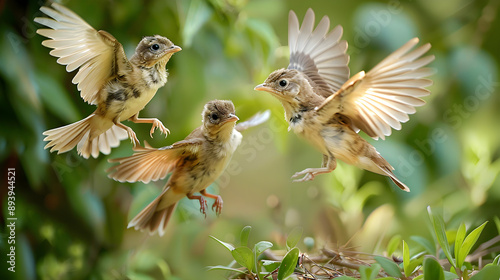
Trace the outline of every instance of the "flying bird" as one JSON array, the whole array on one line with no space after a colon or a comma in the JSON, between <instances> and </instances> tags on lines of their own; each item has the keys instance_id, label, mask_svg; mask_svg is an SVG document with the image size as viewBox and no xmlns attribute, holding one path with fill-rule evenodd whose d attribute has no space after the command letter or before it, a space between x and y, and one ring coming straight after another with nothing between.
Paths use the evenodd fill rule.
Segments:
<instances>
[{"instance_id":1,"label":"flying bird","mask_svg":"<svg viewBox=\"0 0 500 280\"><path fill-rule=\"evenodd\" d=\"M49 54L58 58L57 62L62 65L66 65L66 70L70 72L79 69L72 81L77 87L84 101L98 107L95 111L83 120L61 127L49 130L43 133L47 137L43 140L50 142L44 147L52 152L64 153L77 146L78 154L88 159L91 154L95 159L100 153L109 154L112 147L117 147L122 139L130 138L134 146L139 143L135 133L131 128L121 123L125 120L129 120L135 123L149 123L153 125L150 131L151 137L156 128L166 135L170 132L157 118L139 118L139 113L155 95L158 89L167 83L167 75L166 64L174 53L182 50L168 39L159 35L143 37L130 60L126 56L122 45L109 33L103 30L97 31L74 12L59 4L53 2L52 7L43 7L39 9L49 17L36 17L34 21L51 29L38 29L37 33L51 39L43 41L42 45L52 49Z\"/></svg>"},{"instance_id":2,"label":"flying bird","mask_svg":"<svg viewBox=\"0 0 500 280\"><path fill-rule=\"evenodd\" d=\"M304 181L313 180L316 175L333 171L337 164L336 159L369 171L387 176L402 190L409 191L408 187L393 174L394 168L377 152L375 148L357 133L361 130L374 139L383 138L391 134L391 128L401 130L401 123L409 120L408 114L416 113L415 107L426 104L421 98L431 93L425 87L432 85L432 81L424 78L433 73L432 69L424 67L434 59L433 55L421 57L431 48L429 42L413 50L419 41L417 37L412 39L384 59L368 72L361 71L349 78L350 72L348 67L349 57L346 53L348 42L341 40L342 28L339 24L329 32L329 18L325 15L314 30L315 17L312 9L308 9L300 29L298 18L292 10L289 14L288 41L290 52L290 62L287 68L273 71L262 84L256 86L255 90L268 92L279 100L284 108L286 121L289 125L289 129L306 139L323 154L322 166L318 168L308 168L294 174L291 178L301 178L294 181Z\"/></svg>"},{"instance_id":3,"label":"flying bird","mask_svg":"<svg viewBox=\"0 0 500 280\"><path fill-rule=\"evenodd\" d=\"M168 222L179 200L185 197L199 200L201 212L206 215L207 202L204 197L214 198L215 202L212 207L218 215L222 211L223 201L220 196L207 193L205 189L217 179L225 169L242 139L241 131L265 122L269 117L269 111L257 114L247 121L237 124L238 118L235 114L235 109L232 101L218 100L208 102L205 106L202 114L203 124L194 130L183 140L166 147L156 149L149 146L133 148L135 152L132 156L108 160L118 164L109 169L109 177L121 182L140 182L147 183L165 178L167 174L172 173L161 193L146 207L129 222L128 228L132 227L138 230L147 231L152 235L157 231L162 237ZM202 195L194 195L198 192Z\"/></svg>"}]
</instances>

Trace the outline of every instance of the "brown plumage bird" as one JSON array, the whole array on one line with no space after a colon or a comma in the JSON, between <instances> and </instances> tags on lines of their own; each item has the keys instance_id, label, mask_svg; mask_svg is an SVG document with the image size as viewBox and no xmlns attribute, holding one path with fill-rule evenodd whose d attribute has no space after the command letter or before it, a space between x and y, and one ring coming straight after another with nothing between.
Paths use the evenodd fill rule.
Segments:
<instances>
[{"instance_id":1,"label":"brown plumage bird","mask_svg":"<svg viewBox=\"0 0 500 280\"><path fill-rule=\"evenodd\" d=\"M203 196L212 198L216 200L212 207L219 214L222 209L223 200L220 196L206 193L205 189L211 184L222 174L242 139L241 131L264 122L269 118L269 111L258 114L245 122L235 125L238 118L235 114L235 108L231 101L216 100L208 102L205 106L202 114L203 124L192 132L183 140L166 147L157 149L150 147L139 147L134 149L135 153L131 156L109 160L111 162L118 162L119 164L109 169L109 177L121 182L135 182L140 181L146 183L165 178L170 172L171 174L160 195L138 214L127 226L140 230L144 230L152 234L158 231L159 235L163 235L168 222L179 200L186 197L199 200L202 213L206 214L207 203ZM193 195L198 192L202 195Z\"/></svg>"},{"instance_id":2,"label":"brown plumage bird","mask_svg":"<svg viewBox=\"0 0 500 280\"><path fill-rule=\"evenodd\" d=\"M43 140L50 142L44 147L60 153L66 152L77 146L78 153L86 159L91 155L95 158L101 153L109 154L112 147L118 146L120 141L129 137L134 145L139 144L135 132L129 127L121 123L124 119L137 123L152 123L151 135L157 127L165 136L170 132L157 118L138 118L138 114L154 96L159 88L167 82L167 76L166 65L173 53L180 51L180 47L176 46L168 39L159 35L144 37L138 45L133 56L128 60L124 52L123 47L112 35L103 30L97 31L76 14L63 6L53 2L52 8L41 6L40 10L51 18L35 18L35 21L52 29L39 29L36 33L52 39L43 41L43 45L53 49L50 54L59 58L57 62L66 66L66 70L70 72L79 69L72 81L81 93L81 97L90 104L97 105L96 111L86 118L75 123L58 128L46 131L42 134L48 136Z\"/></svg>"},{"instance_id":3,"label":"brown plumage bird","mask_svg":"<svg viewBox=\"0 0 500 280\"><path fill-rule=\"evenodd\" d=\"M256 86L255 90L269 92L281 102L285 111L285 117L291 130L305 138L323 154L323 162L321 168L309 168L294 174L293 178L303 177L294 181L313 180L316 175L333 171L336 167L336 158L366 170L387 176L402 190L409 191L408 187L392 174L394 169L376 150L372 145L359 136L357 132L361 130L376 139L391 135L391 128L401 130L401 123L409 120L408 114L416 113L414 107L426 104L420 97L430 94L426 87L431 85L433 81L423 78L432 74L432 69L422 68L433 60L434 56L421 57L431 48L429 43L412 50L419 40L414 38L383 60L367 73L362 71L349 78L347 43L341 39L343 27L337 26L328 34L329 18L325 16L314 30L314 12L309 8L300 29L297 17L292 10L289 15L289 35L290 63L287 69L279 69L270 74L264 83Z\"/></svg>"}]
</instances>

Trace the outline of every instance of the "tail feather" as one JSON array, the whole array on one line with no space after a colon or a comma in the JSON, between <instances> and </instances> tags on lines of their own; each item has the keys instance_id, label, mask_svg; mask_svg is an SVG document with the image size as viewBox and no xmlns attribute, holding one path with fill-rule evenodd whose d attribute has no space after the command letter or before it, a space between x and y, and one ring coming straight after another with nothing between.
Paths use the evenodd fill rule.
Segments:
<instances>
[{"instance_id":1,"label":"tail feather","mask_svg":"<svg viewBox=\"0 0 500 280\"><path fill-rule=\"evenodd\" d=\"M146 231L152 236L157 230L160 236L164 235L166 227L177 205L177 201L165 208L158 210L158 207L163 196L167 190L166 190L156 198L129 222L127 229L132 227L137 230Z\"/></svg>"},{"instance_id":2,"label":"tail feather","mask_svg":"<svg viewBox=\"0 0 500 280\"><path fill-rule=\"evenodd\" d=\"M402 182L398 179L392 171L394 168L383 158L377 153L377 155L376 156L371 158L371 161L375 164L376 168L377 169L370 168L366 168L366 169L376 173L390 177L390 178L398 187L404 191L409 192L410 192L410 189Z\"/></svg>"},{"instance_id":3,"label":"tail feather","mask_svg":"<svg viewBox=\"0 0 500 280\"><path fill-rule=\"evenodd\" d=\"M410 192L410 189L394 175L392 171L385 169L386 172L385 172L387 176L391 178L391 179L398 187L404 191L409 192Z\"/></svg>"},{"instance_id":4,"label":"tail feather","mask_svg":"<svg viewBox=\"0 0 500 280\"><path fill-rule=\"evenodd\" d=\"M90 124L89 120L92 115L88 117L75 123L43 132L47 137L44 138L44 141L51 141L43 149L51 148L50 152L58 151L58 154L66 152L70 150L83 138L85 133L89 130Z\"/></svg>"},{"instance_id":5,"label":"tail feather","mask_svg":"<svg viewBox=\"0 0 500 280\"><path fill-rule=\"evenodd\" d=\"M89 158L91 154L96 159L101 151L104 154L109 154L112 147L117 147L121 140L128 138L127 131L111 123L113 122L100 119L94 114L92 114L84 119L72 124L46 131L43 134L47 136L43 141L50 141L45 147L45 149L50 148L50 152L56 151L60 154L71 150L76 146L79 154L85 158Z\"/></svg>"}]
</instances>

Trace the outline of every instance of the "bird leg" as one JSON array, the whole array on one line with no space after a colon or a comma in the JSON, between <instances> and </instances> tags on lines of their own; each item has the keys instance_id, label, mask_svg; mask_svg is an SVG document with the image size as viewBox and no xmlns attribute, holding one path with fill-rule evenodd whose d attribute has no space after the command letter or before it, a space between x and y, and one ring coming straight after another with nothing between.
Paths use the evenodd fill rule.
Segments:
<instances>
[{"instance_id":1,"label":"bird leg","mask_svg":"<svg viewBox=\"0 0 500 280\"><path fill-rule=\"evenodd\" d=\"M204 196L193 195L189 194L188 193L187 198L191 199L195 199L199 200L200 206L200 212L205 215L205 219L207 217L206 210L206 209L208 206L207 201L202 197Z\"/></svg>"},{"instance_id":2,"label":"bird leg","mask_svg":"<svg viewBox=\"0 0 500 280\"><path fill-rule=\"evenodd\" d=\"M138 113L128 119L131 121L135 123L148 123L152 124L152 129L151 127L150 134L151 138L153 138L153 134L156 128L158 128L159 129L161 133L165 134L165 137L171 132L163 125L161 121L156 118L138 118Z\"/></svg>"},{"instance_id":3,"label":"bird leg","mask_svg":"<svg viewBox=\"0 0 500 280\"><path fill-rule=\"evenodd\" d=\"M212 210L214 210L218 216L221 212L222 211L223 203L222 197L219 195L215 195L207 193L206 190L203 190L199 192L204 196L215 199L215 201L213 205L212 206ZM214 209L215 207L215 211Z\"/></svg>"},{"instance_id":4,"label":"bird leg","mask_svg":"<svg viewBox=\"0 0 500 280\"><path fill-rule=\"evenodd\" d=\"M300 179L297 179L292 182L300 182L309 181L314 179L316 175L325 173L329 173L335 169L337 164L336 161L335 157L331 156L323 155L323 159L322 163L321 168L308 168L302 171L295 173L292 177L292 178L296 178L302 176L304 176Z\"/></svg>"},{"instance_id":5,"label":"bird leg","mask_svg":"<svg viewBox=\"0 0 500 280\"><path fill-rule=\"evenodd\" d=\"M327 155L323 154L322 162L321 166L322 168L327 167L328 162L329 158Z\"/></svg>"},{"instance_id":6,"label":"bird leg","mask_svg":"<svg viewBox=\"0 0 500 280\"><path fill-rule=\"evenodd\" d=\"M140 143L134 131L129 127L125 125L120 122L116 121L118 122L115 122L115 125L121 128L126 130L128 134L129 138L130 138L133 145L135 147L138 145L140 145Z\"/></svg>"}]
</instances>

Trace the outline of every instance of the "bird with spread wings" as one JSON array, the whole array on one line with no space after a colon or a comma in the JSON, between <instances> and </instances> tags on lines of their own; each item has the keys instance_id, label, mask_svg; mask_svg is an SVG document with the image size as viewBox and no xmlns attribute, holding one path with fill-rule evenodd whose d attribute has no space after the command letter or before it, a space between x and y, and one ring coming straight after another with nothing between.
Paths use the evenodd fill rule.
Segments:
<instances>
[{"instance_id":1,"label":"bird with spread wings","mask_svg":"<svg viewBox=\"0 0 500 280\"><path fill-rule=\"evenodd\" d=\"M399 130L402 123L409 120L408 115L416 112L415 107L426 104L421 98L431 93L425 87L432 85L432 81L425 78L433 73L432 69L424 67L434 59L433 55L422 57L430 48L429 42L413 50L419 41L417 37L412 39L384 59L368 72L361 71L349 78L350 72L348 65L347 42L341 39L343 28L339 25L329 32L330 20L325 15L314 30L315 16L310 8L306 13L301 28L295 12L289 11L289 36L290 62L287 69L279 69L270 74L265 82L254 88L259 91L267 91L281 102L285 111L285 117L291 130L304 137L323 153L323 163L321 168L309 168L294 174L294 178L303 176L299 181L313 180L316 175L333 171L336 167L336 159L391 178L397 186L408 192L408 187L392 174L394 169L376 150L372 145L358 135L360 129L374 139L383 138L391 134L391 128Z\"/></svg>"}]
</instances>

